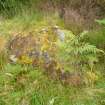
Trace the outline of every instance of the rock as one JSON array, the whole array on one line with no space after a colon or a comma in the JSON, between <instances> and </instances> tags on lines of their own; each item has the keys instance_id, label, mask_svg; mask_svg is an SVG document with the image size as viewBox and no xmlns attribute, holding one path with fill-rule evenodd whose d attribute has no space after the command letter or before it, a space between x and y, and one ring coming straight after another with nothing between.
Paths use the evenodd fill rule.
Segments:
<instances>
[{"instance_id":1,"label":"rock","mask_svg":"<svg viewBox=\"0 0 105 105\"><path fill-rule=\"evenodd\" d=\"M61 30L58 26L54 26L53 29L56 35L58 36L59 40L63 42L65 38L65 32L64 34L63 30Z\"/></svg>"},{"instance_id":2,"label":"rock","mask_svg":"<svg viewBox=\"0 0 105 105\"><path fill-rule=\"evenodd\" d=\"M9 60L10 58L10 62L11 61L14 63L16 63L18 59L17 57L16 59L16 55L10 55Z\"/></svg>"}]
</instances>

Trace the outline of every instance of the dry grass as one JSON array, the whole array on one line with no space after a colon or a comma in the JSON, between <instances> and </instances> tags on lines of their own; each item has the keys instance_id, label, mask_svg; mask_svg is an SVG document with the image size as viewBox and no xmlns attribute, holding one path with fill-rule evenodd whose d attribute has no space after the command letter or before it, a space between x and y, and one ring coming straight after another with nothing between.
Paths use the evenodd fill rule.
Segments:
<instances>
[{"instance_id":1,"label":"dry grass","mask_svg":"<svg viewBox=\"0 0 105 105\"><path fill-rule=\"evenodd\" d=\"M5 51L7 41L6 40L5 38L1 37L0 38L0 54L4 49Z\"/></svg>"}]
</instances>

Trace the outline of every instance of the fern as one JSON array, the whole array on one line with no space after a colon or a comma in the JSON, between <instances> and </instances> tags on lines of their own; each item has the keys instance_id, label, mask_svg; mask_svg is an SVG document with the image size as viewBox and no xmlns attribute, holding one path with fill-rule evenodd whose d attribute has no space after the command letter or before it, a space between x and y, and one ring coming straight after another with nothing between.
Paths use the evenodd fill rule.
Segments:
<instances>
[{"instance_id":1,"label":"fern","mask_svg":"<svg viewBox=\"0 0 105 105\"><path fill-rule=\"evenodd\" d=\"M97 48L96 47L96 46L90 44L85 42L85 37L87 33L87 31L85 31L79 35L75 35L71 38L70 38L66 41L64 45L66 47L63 47L62 51L66 53L66 55L68 55L67 59L65 59L70 61L70 65L71 64L73 65L75 70L80 69L78 70L82 69L80 65L82 64L83 67L85 65L81 63L86 62L87 62L89 66L92 66L90 67L91 69L93 65L88 63L93 63L95 62L97 58L97 54L100 53L104 53L104 51Z\"/></svg>"}]
</instances>

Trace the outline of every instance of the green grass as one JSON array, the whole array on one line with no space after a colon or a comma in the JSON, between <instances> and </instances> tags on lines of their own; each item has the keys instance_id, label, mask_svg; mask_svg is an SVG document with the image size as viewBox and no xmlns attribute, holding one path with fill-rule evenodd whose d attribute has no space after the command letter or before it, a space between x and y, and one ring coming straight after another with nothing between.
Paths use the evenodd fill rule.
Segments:
<instances>
[{"instance_id":1,"label":"green grass","mask_svg":"<svg viewBox=\"0 0 105 105\"><path fill-rule=\"evenodd\" d=\"M93 30L90 32L89 33L88 37L89 35L89 42L97 46L102 47L104 47L101 45L104 45L105 39L105 32L104 28L99 28L101 29Z\"/></svg>"},{"instance_id":2,"label":"green grass","mask_svg":"<svg viewBox=\"0 0 105 105\"><path fill-rule=\"evenodd\" d=\"M29 17L29 14L25 14L25 13L21 15L15 16L11 19L6 19L2 21L0 21L0 36L6 36L7 39L8 37L9 36L17 33L21 33L28 34L26 33L31 32L40 31L40 29L53 25L58 25L64 27L64 25L63 21L58 18L58 14L52 15L51 13L50 15L51 17L48 16L47 18L42 12L42 15L39 11L39 13L37 12L33 14L32 13Z\"/></svg>"},{"instance_id":3,"label":"green grass","mask_svg":"<svg viewBox=\"0 0 105 105\"><path fill-rule=\"evenodd\" d=\"M98 82L94 88L89 87L85 88L87 87L78 88L66 86L66 87L62 85L61 84L59 81L50 80L46 75L44 75L40 69L31 67L26 68L26 67L17 64L15 65L11 64L7 64L5 67L4 71L0 71L0 105L23 105L23 103L26 105L104 105L105 101L105 92L104 81L100 81L99 84ZM51 101L54 100L54 104L50 104L50 100ZM17 80L15 80L19 77L21 77ZM22 74L24 75L21 75Z\"/></svg>"}]
</instances>

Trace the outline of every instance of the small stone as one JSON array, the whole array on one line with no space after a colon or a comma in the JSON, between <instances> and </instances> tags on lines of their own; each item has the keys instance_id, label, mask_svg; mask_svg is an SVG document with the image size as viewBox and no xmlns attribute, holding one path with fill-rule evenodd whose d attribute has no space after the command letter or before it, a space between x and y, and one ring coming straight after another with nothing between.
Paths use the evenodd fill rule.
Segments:
<instances>
[{"instance_id":1,"label":"small stone","mask_svg":"<svg viewBox=\"0 0 105 105\"><path fill-rule=\"evenodd\" d=\"M10 55L10 60L15 63L16 63L18 59L17 59L15 55Z\"/></svg>"}]
</instances>

